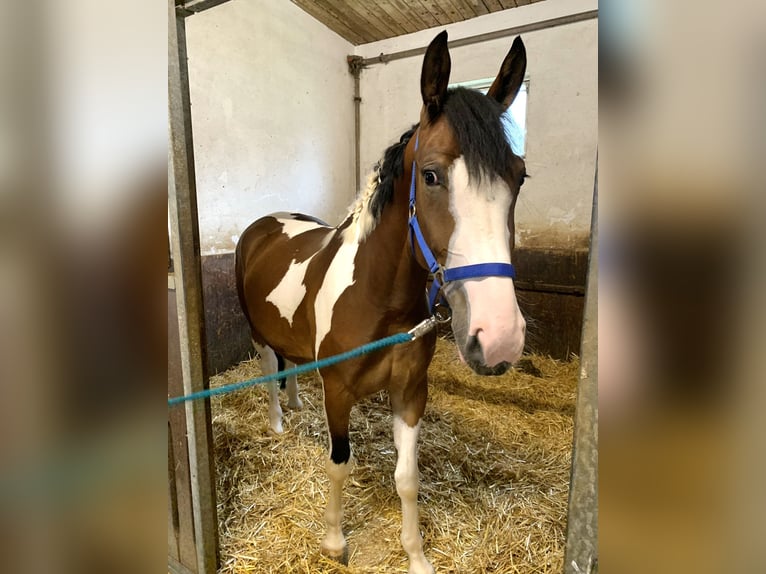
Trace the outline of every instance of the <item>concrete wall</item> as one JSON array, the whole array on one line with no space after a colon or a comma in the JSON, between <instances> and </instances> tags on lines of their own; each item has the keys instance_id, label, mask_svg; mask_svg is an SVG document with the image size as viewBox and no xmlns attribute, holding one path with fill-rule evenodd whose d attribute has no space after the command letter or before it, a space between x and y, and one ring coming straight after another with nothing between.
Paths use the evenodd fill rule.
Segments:
<instances>
[{"instance_id":1,"label":"concrete wall","mask_svg":"<svg viewBox=\"0 0 766 574\"><path fill-rule=\"evenodd\" d=\"M303 211L337 224L355 195L354 164L353 82L346 65L347 54L368 57L426 45L442 27L355 47L288 1L236 0L186 19L202 248L203 255L232 251L240 232L255 218L278 210ZM581 246L587 242L590 219L594 166L597 142L597 19L523 35L528 53L527 168L532 177L526 182L516 210L518 246L561 248ZM361 144L362 174L367 173L386 147L419 118L419 79L422 55L365 69L361 79ZM447 26L451 40L597 8L597 0L548 0ZM512 37L451 50L453 64L451 82L460 82L494 76L511 43Z\"/></svg>"},{"instance_id":2,"label":"concrete wall","mask_svg":"<svg viewBox=\"0 0 766 574\"><path fill-rule=\"evenodd\" d=\"M232 252L240 232L256 218L274 211L303 211L337 224L342 219L355 194L353 84L345 59L354 47L287 0L234 0L186 20L202 254Z\"/></svg>"},{"instance_id":3,"label":"concrete wall","mask_svg":"<svg viewBox=\"0 0 766 574\"><path fill-rule=\"evenodd\" d=\"M186 20L199 206L209 369L214 373L247 356L249 341L233 283L233 250L240 232L259 216L282 210L307 212L337 224L355 196L353 82L345 60L350 53L366 57L426 46L441 28L356 47L347 42L286 0L234 0ZM589 21L523 35L528 53L527 168L532 177L526 182L517 207L517 290L522 311L529 318L531 349L563 359L578 351L597 138L597 20ZM388 145L418 119L420 107L419 83L422 55L364 69L361 79L361 149L363 173L368 171ZM548 0L448 26L451 40L597 8L597 0ZM494 76L511 44L511 37L452 50L452 82L461 82Z\"/></svg>"},{"instance_id":4,"label":"concrete wall","mask_svg":"<svg viewBox=\"0 0 766 574\"><path fill-rule=\"evenodd\" d=\"M598 20L593 20L525 34L523 38L527 49L529 89L527 116L527 170L532 176L525 184L516 209L517 246L567 248L586 245L589 232L598 131L597 52ZM378 159L385 148L418 119L421 105L419 86L422 55L370 67L362 72L361 141L362 172L367 172ZM541 2L447 26L451 40L598 8L597 0L547 0ZM495 76L514 38L508 38L451 49L452 65L451 82L462 82ZM366 57L426 46L443 27L357 47L356 54Z\"/></svg>"}]
</instances>

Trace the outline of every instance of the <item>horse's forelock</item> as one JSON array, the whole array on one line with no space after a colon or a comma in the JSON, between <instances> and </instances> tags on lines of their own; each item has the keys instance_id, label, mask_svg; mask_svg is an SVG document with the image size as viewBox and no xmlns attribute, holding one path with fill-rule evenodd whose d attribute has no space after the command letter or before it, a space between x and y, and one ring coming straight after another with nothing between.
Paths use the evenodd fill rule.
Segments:
<instances>
[{"instance_id":1,"label":"horse's forelock","mask_svg":"<svg viewBox=\"0 0 766 574\"><path fill-rule=\"evenodd\" d=\"M480 181L484 175L492 179L496 177L504 177L510 167L511 147L507 140L501 117L505 110L499 103L475 90L463 88L456 88L448 91L443 108L443 112L451 127L465 161L470 179Z\"/></svg>"}]
</instances>

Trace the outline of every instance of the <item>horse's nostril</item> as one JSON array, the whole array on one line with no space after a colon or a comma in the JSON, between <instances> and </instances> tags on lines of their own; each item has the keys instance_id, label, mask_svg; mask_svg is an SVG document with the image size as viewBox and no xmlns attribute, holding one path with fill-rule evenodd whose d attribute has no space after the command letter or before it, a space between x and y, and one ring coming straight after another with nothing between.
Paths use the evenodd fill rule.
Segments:
<instances>
[{"instance_id":1,"label":"horse's nostril","mask_svg":"<svg viewBox=\"0 0 766 574\"><path fill-rule=\"evenodd\" d=\"M473 335L467 339L465 347L465 359L470 362L471 360L478 361L483 361L483 355L480 341L479 341L477 336Z\"/></svg>"}]
</instances>

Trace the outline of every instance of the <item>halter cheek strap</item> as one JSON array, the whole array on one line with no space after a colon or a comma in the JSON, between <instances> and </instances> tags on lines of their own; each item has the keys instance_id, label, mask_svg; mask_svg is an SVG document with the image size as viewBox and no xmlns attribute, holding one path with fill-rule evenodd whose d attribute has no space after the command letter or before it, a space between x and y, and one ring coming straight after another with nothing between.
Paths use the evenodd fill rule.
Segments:
<instances>
[{"instance_id":1,"label":"halter cheek strap","mask_svg":"<svg viewBox=\"0 0 766 574\"><path fill-rule=\"evenodd\" d=\"M443 299L441 292L442 287L452 281L495 276L509 277L515 279L515 270L513 265L509 263L493 262L474 264L447 269L438 262L426 242L417 218L416 201L416 165L413 159L411 183L409 198L409 222L411 246L414 253L416 242L419 247L428 267L429 271L433 276L433 281L429 293L429 309L433 311L435 304ZM416 135L415 150L417 150L419 136Z\"/></svg>"}]
</instances>

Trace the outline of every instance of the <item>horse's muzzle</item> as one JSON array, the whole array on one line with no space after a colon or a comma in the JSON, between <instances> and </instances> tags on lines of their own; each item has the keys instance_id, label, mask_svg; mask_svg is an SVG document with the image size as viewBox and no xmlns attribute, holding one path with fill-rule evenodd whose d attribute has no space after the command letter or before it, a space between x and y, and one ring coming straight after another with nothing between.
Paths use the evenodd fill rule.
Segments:
<instances>
[{"instance_id":1,"label":"horse's muzzle","mask_svg":"<svg viewBox=\"0 0 766 574\"><path fill-rule=\"evenodd\" d=\"M462 355L467 365L475 372L480 375L489 376L496 376L504 374L511 366L511 363L505 361L501 362L494 366L490 366L485 363L483 351L477 336L470 336L467 340L464 351Z\"/></svg>"}]
</instances>

